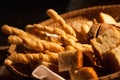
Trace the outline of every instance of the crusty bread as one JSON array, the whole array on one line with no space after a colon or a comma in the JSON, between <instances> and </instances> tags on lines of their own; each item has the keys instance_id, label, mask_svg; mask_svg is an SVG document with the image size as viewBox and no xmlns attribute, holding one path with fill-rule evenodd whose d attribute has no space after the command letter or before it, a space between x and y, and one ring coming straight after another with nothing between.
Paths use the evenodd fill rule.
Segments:
<instances>
[{"instance_id":1,"label":"crusty bread","mask_svg":"<svg viewBox=\"0 0 120 80\"><path fill-rule=\"evenodd\" d=\"M113 48L115 48L120 41L120 33L115 29L117 28L112 28L114 29L109 29L105 31L100 35L97 36L99 37L91 39L91 43L93 47L97 52L99 54L96 54L102 58L102 54L105 53Z\"/></svg>"},{"instance_id":2,"label":"crusty bread","mask_svg":"<svg viewBox=\"0 0 120 80\"><path fill-rule=\"evenodd\" d=\"M98 76L96 72L93 68L94 67L83 67L78 70L74 71L71 70L70 72L71 80L98 80Z\"/></svg>"},{"instance_id":3,"label":"crusty bread","mask_svg":"<svg viewBox=\"0 0 120 80\"><path fill-rule=\"evenodd\" d=\"M91 39L91 43L95 51L95 54L98 59L100 62L103 68L104 69L109 72L109 69L111 73L119 70L120 66L119 68L120 60L115 56L119 56L119 52L120 53L118 50L120 49L118 46L120 46L120 32L115 28L110 28L108 29L102 33L97 36L99 37ZM117 69L114 69L115 68Z\"/></svg>"},{"instance_id":4,"label":"crusty bread","mask_svg":"<svg viewBox=\"0 0 120 80\"><path fill-rule=\"evenodd\" d=\"M101 21L101 23L106 23L113 24L118 23L116 21L111 15L101 12L99 16Z\"/></svg>"},{"instance_id":5,"label":"crusty bread","mask_svg":"<svg viewBox=\"0 0 120 80\"><path fill-rule=\"evenodd\" d=\"M88 36L87 34L88 41L91 39L96 37L100 26L102 24L100 24L96 23L98 24L93 24L93 25L88 33Z\"/></svg>"},{"instance_id":6,"label":"crusty bread","mask_svg":"<svg viewBox=\"0 0 120 80\"><path fill-rule=\"evenodd\" d=\"M106 59L106 63L107 63L105 66L108 72L108 73L112 73L120 70L120 46L119 46L115 48L106 53L107 54L103 57Z\"/></svg>"},{"instance_id":7,"label":"crusty bread","mask_svg":"<svg viewBox=\"0 0 120 80\"><path fill-rule=\"evenodd\" d=\"M58 61L59 65L57 66L59 66L59 70L60 72L64 71L68 71L72 69L77 69L83 66L83 56L81 51L79 50L75 50L73 51L74 50L70 51L60 52L58 55Z\"/></svg>"},{"instance_id":8,"label":"crusty bread","mask_svg":"<svg viewBox=\"0 0 120 80\"><path fill-rule=\"evenodd\" d=\"M102 34L103 33L108 29L114 29L116 27L110 24L98 23L95 24L93 24L93 25L88 33L87 37L88 39L88 41L93 38L96 38L97 36Z\"/></svg>"}]
</instances>

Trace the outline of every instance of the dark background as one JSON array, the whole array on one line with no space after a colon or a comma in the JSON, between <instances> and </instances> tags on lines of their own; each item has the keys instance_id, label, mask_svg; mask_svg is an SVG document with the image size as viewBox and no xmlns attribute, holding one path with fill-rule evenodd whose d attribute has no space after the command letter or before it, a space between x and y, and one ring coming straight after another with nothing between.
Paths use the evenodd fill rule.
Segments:
<instances>
[{"instance_id":1,"label":"dark background","mask_svg":"<svg viewBox=\"0 0 120 80\"><path fill-rule=\"evenodd\" d=\"M44 20L48 18L46 14L45 13L47 9L52 8L56 10L59 14L69 11L77 9L79 9L92 6L101 5L115 4L119 4L120 2L120 0L0 0L0 26L4 25L2 24L7 24L20 27L20 26L22 27L27 24L32 23L37 23Z\"/></svg>"},{"instance_id":2,"label":"dark background","mask_svg":"<svg viewBox=\"0 0 120 80\"><path fill-rule=\"evenodd\" d=\"M28 24L38 23L45 20L49 18L45 13L47 9L51 8L55 10L60 14L70 11L84 8L95 6L101 5L105 5L120 4L120 0L0 0L0 28L4 25L5 24L6 24L23 29L24 29L24 25L25 26ZM17 80L7 71L5 66L1 66L4 64L2 63L0 63L0 80ZM7 40L8 35L7 37L7 35L2 33L0 29L0 46L4 46L8 45ZM2 60L3 56L2 56L4 52L0 51L1 52L0 55L0 60Z\"/></svg>"}]
</instances>

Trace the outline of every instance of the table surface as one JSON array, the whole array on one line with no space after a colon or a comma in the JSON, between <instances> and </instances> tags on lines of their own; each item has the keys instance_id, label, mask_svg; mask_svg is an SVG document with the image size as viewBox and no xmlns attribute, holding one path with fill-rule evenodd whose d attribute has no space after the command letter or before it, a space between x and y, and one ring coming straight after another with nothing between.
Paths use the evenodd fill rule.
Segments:
<instances>
[{"instance_id":1,"label":"table surface","mask_svg":"<svg viewBox=\"0 0 120 80\"><path fill-rule=\"evenodd\" d=\"M106 0L103 2L97 2L97 0L91 0L91 2L85 2L85 0L62 0L58 1L50 0L51 1L47 0L28 0L30 1L24 0L16 0L18 1L14 0L11 1L7 0L1 0L0 3L0 11L1 9L0 16L0 26L4 25L5 24L11 25L16 27L21 28L23 29L25 25L30 24L37 23L45 20L49 18L48 17L45 13L47 9L52 8L56 10L59 14L64 13L68 11L70 11L83 8L92 6L101 5L116 4L120 4L120 0ZM5 80L18 80L12 76L3 64L5 57L6 59L6 53L5 55L3 49L1 53L1 49L0 52L0 79ZM7 38L8 36L4 34L0 31L0 46L4 46L8 45L7 40Z\"/></svg>"}]
</instances>

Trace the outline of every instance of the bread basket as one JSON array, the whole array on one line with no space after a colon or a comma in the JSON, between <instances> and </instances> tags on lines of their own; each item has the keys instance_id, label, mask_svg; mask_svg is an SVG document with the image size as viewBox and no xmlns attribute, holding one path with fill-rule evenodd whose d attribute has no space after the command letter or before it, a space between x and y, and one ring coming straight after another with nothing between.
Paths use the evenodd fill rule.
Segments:
<instances>
[{"instance_id":1,"label":"bread basket","mask_svg":"<svg viewBox=\"0 0 120 80\"><path fill-rule=\"evenodd\" d=\"M120 5L109 5L105 6L99 6L87 8L78 10L71 11L60 15L65 19L65 20L69 22L70 20L79 19L77 18L81 19L85 19L92 20L95 18L97 19L100 12L103 12L109 14L115 18L116 20L116 21L120 22ZM26 70L30 72L26 72L24 71L25 69L25 67L29 67L27 66L21 66L16 68L17 65L11 65L13 66L8 66L9 71L14 75L17 76L15 77L21 80L25 79L25 80L29 79L27 80L32 80L36 79L34 78L29 74L25 74L28 73L29 73L33 70ZM120 80L120 71L118 71L118 72L104 76L102 76L98 79L101 80ZM41 22L40 23L40 24L44 25L53 26L58 24L52 19L48 19L48 20ZM15 44L14 46L12 45L9 47L14 49L13 50L15 49ZM22 70L23 72L20 72L21 70L17 70L21 68ZM24 67L24 70L23 68Z\"/></svg>"}]
</instances>

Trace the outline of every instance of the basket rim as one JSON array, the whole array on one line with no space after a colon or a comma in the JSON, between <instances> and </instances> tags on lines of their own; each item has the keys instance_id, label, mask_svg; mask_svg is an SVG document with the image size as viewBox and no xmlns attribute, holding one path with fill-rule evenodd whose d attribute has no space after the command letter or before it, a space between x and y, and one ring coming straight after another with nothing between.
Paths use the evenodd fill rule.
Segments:
<instances>
[{"instance_id":1,"label":"basket rim","mask_svg":"<svg viewBox=\"0 0 120 80\"><path fill-rule=\"evenodd\" d=\"M97 9L101 9L114 8L115 7L116 8L120 8L120 4L114 4L112 5L102 5L89 7L84 8L80 9L78 9L70 11L60 14L59 15L63 18L65 19L74 17L75 16L80 16L83 17L80 15L86 13L86 11L97 10ZM40 24L45 25L49 25L55 23L55 22L52 18L48 18L50 19L47 19L43 21L40 22Z\"/></svg>"}]
</instances>

